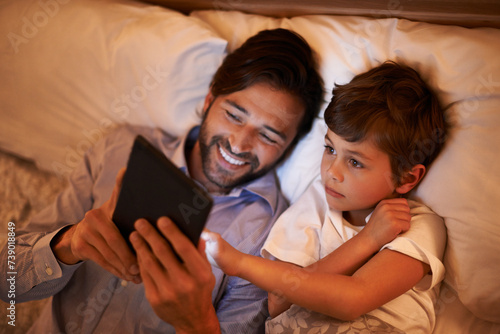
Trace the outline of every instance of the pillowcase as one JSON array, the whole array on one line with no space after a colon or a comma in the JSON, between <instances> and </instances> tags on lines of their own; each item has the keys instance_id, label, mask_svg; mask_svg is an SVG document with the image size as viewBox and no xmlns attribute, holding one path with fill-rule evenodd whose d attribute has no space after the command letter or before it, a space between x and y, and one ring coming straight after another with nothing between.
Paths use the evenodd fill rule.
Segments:
<instances>
[{"instance_id":1,"label":"pillowcase","mask_svg":"<svg viewBox=\"0 0 500 334\"><path fill-rule=\"evenodd\" d=\"M455 125L446 141L444 150L429 169L415 195L445 219L449 239L443 261L447 271L445 281L454 288L463 304L477 317L493 322L500 323L500 244L499 204L500 198L500 175L495 171L500 162L497 145L500 141L500 112L499 108L500 86L500 63L494 60L500 52L500 46L497 42L500 37L500 29L467 29L458 27L429 25L402 21L394 33L393 56L410 61L426 76L439 95ZM435 39L428 36L440 36Z\"/></svg>"},{"instance_id":2,"label":"pillowcase","mask_svg":"<svg viewBox=\"0 0 500 334\"><path fill-rule=\"evenodd\" d=\"M0 84L0 149L34 160L41 168L50 170L63 177L67 176L81 159L85 151L117 124L126 123L160 127L174 134L181 134L200 120L200 112L195 111L206 95L212 77L224 56L227 42L218 36L205 24L197 19L164 8L122 0L103 1L89 0L72 1L52 0L43 1L27 0L9 0L2 3L0 13L0 34L4 37L0 45L0 69L2 80Z\"/></svg>"},{"instance_id":3,"label":"pillowcase","mask_svg":"<svg viewBox=\"0 0 500 334\"><path fill-rule=\"evenodd\" d=\"M500 63L497 58L500 53L500 30L489 28L468 29L456 26L443 26L397 19L376 19L348 16L311 15L280 19L232 12L201 11L190 14L207 22L228 41L231 49L238 47L240 33L249 36L263 29L281 27L296 31L306 39L319 56L321 73L325 82L329 101L334 83L342 84L350 81L354 75L364 72L386 60L403 62L417 70L435 91L455 124L442 153L430 168L421 184L413 195L444 218L448 233L448 244L443 258L447 272L445 280L457 293L461 301L474 315L485 320L500 323L500 226L497 222L500 212L500 190L500 174L494 169L500 164L497 146L500 141ZM325 126L323 120L318 119L313 129L278 171L284 193L293 202L319 173Z\"/></svg>"}]
</instances>

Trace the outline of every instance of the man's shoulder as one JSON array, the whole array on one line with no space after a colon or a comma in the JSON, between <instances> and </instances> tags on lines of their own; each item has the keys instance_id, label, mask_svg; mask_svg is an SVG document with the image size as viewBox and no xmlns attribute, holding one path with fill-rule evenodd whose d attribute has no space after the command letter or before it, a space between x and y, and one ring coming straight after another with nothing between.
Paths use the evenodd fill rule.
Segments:
<instances>
[{"instance_id":1,"label":"man's shoulder","mask_svg":"<svg viewBox=\"0 0 500 334\"><path fill-rule=\"evenodd\" d=\"M133 142L139 134L156 146L161 142L168 142L176 140L177 138L165 132L159 128L135 125L124 124L116 127L105 136L100 144L101 148L106 151L119 149L122 148L131 148Z\"/></svg>"},{"instance_id":2,"label":"man's shoulder","mask_svg":"<svg viewBox=\"0 0 500 334\"><path fill-rule=\"evenodd\" d=\"M117 142L119 143L123 141L132 140L138 135L141 135L148 139L154 138L159 132L163 136L170 136L157 127L151 127L136 125L124 124L120 124L111 130L104 138L106 141Z\"/></svg>"}]
</instances>

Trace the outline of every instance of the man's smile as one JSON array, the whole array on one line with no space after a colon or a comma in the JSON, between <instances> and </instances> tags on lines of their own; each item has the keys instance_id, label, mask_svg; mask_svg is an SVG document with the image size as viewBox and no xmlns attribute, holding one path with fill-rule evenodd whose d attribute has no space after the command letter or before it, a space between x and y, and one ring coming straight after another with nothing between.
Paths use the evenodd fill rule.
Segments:
<instances>
[{"instance_id":1,"label":"man's smile","mask_svg":"<svg viewBox=\"0 0 500 334\"><path fill-rule=\"evenodd\" d=\"M234 158L232 157L227 153L224 150L220 145L219 147L219 151L222 156L226 162L227 161L229 164L239 166L245 164L245 162Z\"/></svg>"}]
</instances>

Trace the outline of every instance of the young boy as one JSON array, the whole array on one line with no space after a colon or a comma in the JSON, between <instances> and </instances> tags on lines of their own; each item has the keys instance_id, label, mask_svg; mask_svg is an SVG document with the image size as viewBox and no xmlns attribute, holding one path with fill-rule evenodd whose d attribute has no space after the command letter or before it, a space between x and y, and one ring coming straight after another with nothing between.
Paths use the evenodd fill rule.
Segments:
<instances>
[{"instance_id":1,"label":"young boy","mask_svg":"<svg viewBox=\"0 0 500 334\"><path fill-rule=\"evenodd\" d=\"M269 311L273 319L268 320L266 328L269 333L301 327L305 330L319 326L333 330L342 325L337 319L346 321L357 320L357 328L377 323L411 333L432 331L435 319L433 305L445 270L441 260L445 246L446 234L442 219L420 203L402 198L419 183L431 163L440 151L449 127L437 100L417 73L411 68L391 62L387 62L357 77L345 85L337 85L333 92L333 98L325 112L325 121L329 128L325 137L325 149L321 166L321 179L314 182L301 198L284 213L275 224L261 252L264 257L279 260L273 261L240 253L211 231L204 233L207 255L227 274L241 277L269 292Z\"/></svg>"}]
</instances>

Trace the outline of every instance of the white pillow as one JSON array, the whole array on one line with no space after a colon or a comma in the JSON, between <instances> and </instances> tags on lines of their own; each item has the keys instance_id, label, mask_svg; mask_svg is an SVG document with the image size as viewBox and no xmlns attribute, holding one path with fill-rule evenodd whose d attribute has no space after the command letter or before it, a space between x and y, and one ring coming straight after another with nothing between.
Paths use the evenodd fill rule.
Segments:
<instances>
[{"instance_id":1,"label":"white pillow","mask_svg":"<svg viewBox=\"0 0 500 334\"><path fill-rule=\"evenodd\" d=\"M0 71L2 79L0 85L0 148L33 160L41 167L66 176L81 159L83 153L117 123L129 123L161 127L175 134L185 133L186 129L199 121L200 114L196 112L196 107L208 91L209 83L225 54L226 41L219 37L203 22L171 10L123 0L103 1L82 0L74 1L51 0L47 1L10 0L2 2L0 13L0 35L4 36L0 45Z\"/></svg>"},{"instance_id":2,"label":"white pillow","mask_svg":"<svg viewBox=\"0 0 500 334\"><path fill-rule=\"evenodd\" d=\"M500 225L497 220L500 215L500 190L500 175L496 169L500 164L498 149L500 142L500 63L497 59L500 52L500 30L490 29L470 29L419 24L403 21L394 35L394 55L410 61L430 78L432 84L437 90L444 105L449 107L448 111L455 121L456 125L446 143L445 149L433 165L415 193L437 213L445 219L448 233L448 242L444 260L447 271L445 281L454 288L463 304L476 316L485 320L500 323Z\"/></svg>"},{"instance_id":3,"label":"white pillow","mask_svg":"<svg viewBox=\"0 0 500 334\"><path fill-rule=\"evenodd\" d=\"M319 55L321 73L328 91L327 101L334 83L347 83L355 75L365 71L389 59L404 62L419 71L422 77L433 87L456 124L444 150L414 194L444 218L448 231L448 243L444 259L447 272L446 280L457 292L460 299L467 308L478 317L493 322L500 322L500 225L497 221L500 216L500 175L495 169L500 165L498 149L500 142L500 63L497 58L500 53L500 30L491 28L467 29L455 26L444 26L393 19L371 19L358 17L306 16L280 20L268 17L230 12L203 11L190 14L210 24L235 47L240 40L235 34L243 32L246 37L264 28L282 27L296 31L306 39ZM318 119L312 132L299 145L297 149L278 171L285 195L293 202L318 174L325 128Z\"/></svg>"}]
</instances>

